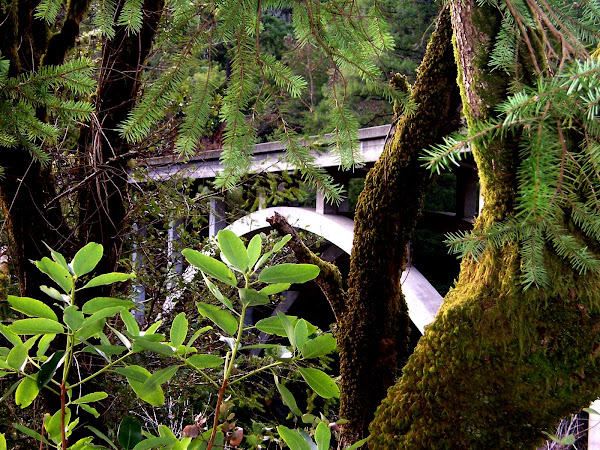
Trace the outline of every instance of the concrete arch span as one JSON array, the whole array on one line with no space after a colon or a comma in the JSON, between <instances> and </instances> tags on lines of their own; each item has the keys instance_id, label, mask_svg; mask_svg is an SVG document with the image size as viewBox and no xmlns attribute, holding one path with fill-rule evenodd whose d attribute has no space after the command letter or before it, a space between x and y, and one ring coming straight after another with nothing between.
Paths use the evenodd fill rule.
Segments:
<instances>
[{"instance_id":1,"label":"concrete arch span","mask_svg":"<svg viewBox=\"0 0 600 450\"><path fill-rule=\"evenodd\" d=\"M354 222L350 219L343 216L318 214L314 209L292 207L272 207L257 211L241 218L227 227L240 236L253 232L262 230L270 227L266 220L276 212L284 216L292 226L305 230L320 236L332 243L348 254L350 254L352 249L354 229ZM442 297L420 272L411 265L404 273L402 279L402 288L408 306L410 318L422 334L426 325L432 322L442 302Z\"/></svg>"}]
</instances>

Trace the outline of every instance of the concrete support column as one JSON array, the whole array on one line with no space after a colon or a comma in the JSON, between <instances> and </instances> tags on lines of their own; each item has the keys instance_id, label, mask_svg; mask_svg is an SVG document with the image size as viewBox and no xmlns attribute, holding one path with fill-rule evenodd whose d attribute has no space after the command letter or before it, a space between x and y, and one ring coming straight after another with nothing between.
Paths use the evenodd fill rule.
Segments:
<instances>
[{"instance_id":1,"label":"concrete support column","mask_svg":"<svg viewBox=\"0 0 600 450\"><path fill-rule=\"evenodd\" d=\"M145 310L146 294L145 287L137 279L133 286L134 293L133 300L136 305L132 312L137 323L141 326L145 325ZM132 254L132 268L134 272L138 272L144 263L143 254L138 245L134 243L134 250ZM137 235L143 238L146 236L146 231L145 227L138 227L138 223L133 223L133 234Z\"/></svg>"},{"instance_id":2,"label":"concrete support column","mask_svg":"<svg viewBox=\"0 0 600 450\"><path fill-rule=\"evenodd\" d=\"M168 257L169 261L172 266L172 272L178 274L182 274L182 258L181 254L178 249L181 239L179 233L177 229L182 224L182 220L171 220L169 224L168 235Z\"/></svg>"},{"instance_id":3,"label":"concrete support column","mask_svg":"<svg viewBox=\"0 0 600 450\"><path fill-rule=\"evenodd\" d=\"M210 200L209 225L209 236L213 237L217 235L218 231L224 229L227 225L225 218L226 210L226 206L223 200L212 197Z\"/></svg>"}]
</instances>

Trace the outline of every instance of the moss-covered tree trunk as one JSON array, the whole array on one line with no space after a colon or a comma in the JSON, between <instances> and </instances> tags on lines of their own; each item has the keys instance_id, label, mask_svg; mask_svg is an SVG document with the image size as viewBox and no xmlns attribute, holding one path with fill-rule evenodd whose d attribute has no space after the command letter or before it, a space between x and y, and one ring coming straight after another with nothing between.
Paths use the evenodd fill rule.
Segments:
<instances>
[{"instance_id":1,"label":"moss-covered tree trunk","mask_svg":"<svg viewBox=\"0 0 600 450\"><path fill-rule=\"evenodd\" d=\"M395 381L399 364L403 363L407 356L408 313L406 304L400 290L400 277L406 263L408 243L422 207L425 188L431 178L418 159L422 149L440 141L441 137L459 127L460 94L455 88L456 70L451 43L451 27L449 14L446 10L439 18L411 94L412 100L419 106L412 116L400 118L391 141L367 177L364 188L359 197L355 215L355 231L350 273L347 306L343 314L338 314L338 339L342 379L340 416L349 421L344 427L343 440L347 445L367 435L368 426L378 405L385 396L386 391Z\"/></svg>"},{"instance_id":2,"label":"moss-covered tree trunk","mask_svg":"<svg viewBox=\"0 0 600 450\"><path fill-rule=\"evenodd\" d=\"M446 297L434 323L428 327L397 384L390 389L371 426L370 449L533 448L543 440L542 431L554 425L562 417L589 403L600 394L598 350L600 346L600 283L596 274L578 275L566 262L547 250L547 268L551 284L549 288L524 290L521 284L520 256L516 243L497 249L486 250L478 262L471 258L463 260L458 283ZM474 1L460 0L451 5L461 92L469 125L478 118L487 118L493 108L504 96L506 81L499 72L488 72L487 58L495 33L495 12L475 6ZM513 142L498 140L484 149L474 148L485 204L475 227L480 230L512 214L516 184L515 170L518 156Z\"/></svg>"}]
</instances>

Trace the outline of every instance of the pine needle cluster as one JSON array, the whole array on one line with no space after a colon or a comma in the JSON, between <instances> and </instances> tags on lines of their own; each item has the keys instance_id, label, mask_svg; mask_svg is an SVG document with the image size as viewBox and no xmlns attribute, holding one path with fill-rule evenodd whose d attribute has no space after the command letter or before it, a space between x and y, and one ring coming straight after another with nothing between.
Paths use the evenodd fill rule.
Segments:
<instances>
[{"instance_id":1,"label":"pine needle cluster","mask_svg":"<svg viewBox=\"0 0 600 450\"><path fill-rule=\"evenodd\" d=\"M365 9L356 1L331 1L309 0L305 2L282 0L220 0L209 3L184 0L174 0L167 3L170 34L169 44L179 49L169 57L166 70L156 79L152 80L128 118L118 129L129 142L141 142L164 116L193 60L202 60L209 72L214 69L213 53L218 46L225 46L230 64L229 78L223 92L219 119L224 123L222 162L226 168L216 179L216 187L232 187L248 169L256 139L256 117L258 104L270 103L279 116L279 127L274 134L287 145L287 159L300 169L305 180L311 185L323 190L329 199L340 200L340 189L326 172L314 166L311 154L298 143L300 139L286 122L281 101L282 97L300 98L306 92L307 82L282 61L261 50L262 16L279 10L292 11L295 47L313 46L327 56L331 77L331 103L329 123L323 130L332 134L331 147L338 153L341 167L350 168L359 163L358 122L354 114L346 105L346 81L343 74L350 69L358 73L364 82L375 87L383 94L408 105L407 96L395 93L386 82L375 61L381 52L392 49L393 40L376 7ZM188 157L196 153L209 125L210 100L218 87L211 84L207 75L206 82L197 84L182 112L183 117L175 147L182 156ZM96 14L97 24L107 37L113 32L108 18L113 7L111 2L101 2L103 6ZM129 22L134 23L139 2L127 1ZM117 23L124 17L125 7L118 16Z\"/></svg>"},{"instance_id":2,"label":"pine needle cluster","mask_svg":"<svg viewBox=\"0 0 600 450\"><path fill-rule=\"evenodd\" d=\"M545 252L549 248L568 261L579 273L600 272L600 256L597 245L600 237L600 60L590 57L586 59L575 59L568 63L555 76L541 76L534 87L524 88L499 105L498 118L477 124L465 135L448 136L445 143L426 150L424 160L431 169L437 171L457 163L471 144L484 148L493 140L501 136L517 136L520 142L517 195L514 216L503 222L492 225L481 232L471 233L461 232L448 234L450 250L461 255L470 254L476 258L487 246L499 247L511 242L518 242L522 258L522 281L525 286L545 287L549 282L545 266Z\"/></svg>"},{"instance_id":3,"label":"pine needle cluster","mask_svg":"<svg viewBox=\"0 0 600 450\"><path fill-rule=\"evenodd\" d=\"M89 101L80 99L87 99L97 86L93 76L93 63L87 58L74 59L57 66L43 66L35 73L25 74L9 78L10 63L0 55L0 146L7 148L22 146L30 151L35 160L46 165L49 161L49 155L43 148L56 143L64 126L89 119L95 108ZM52 122L47 120L46 115L57 120ZM57 119L63 126L58 126Z\"/></svg>"}]
</instances>

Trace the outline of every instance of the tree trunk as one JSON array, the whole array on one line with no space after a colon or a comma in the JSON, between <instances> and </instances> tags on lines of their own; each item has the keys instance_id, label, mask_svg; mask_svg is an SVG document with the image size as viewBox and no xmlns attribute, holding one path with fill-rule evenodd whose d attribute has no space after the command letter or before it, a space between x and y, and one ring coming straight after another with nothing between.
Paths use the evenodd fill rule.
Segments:
<instances>
[{"instance_id":1,"label":"tree trunk","mask_svg":"<svg viewBox=\"0 0 600 450\"><path fill-rule=\"evenodd\" d=\"M344 444L352 443L368 434L368 424L372 420L375 410L396 378L398 367L407 359L408 310L400 289L400 276L406 265L408 244L421 210L425 189L431 178L418 159L423 149L440 141L443 136L457 129L459 124L460 96L456 84L456 69L451 42L451 27L449 13L446 8L438 19L438 24L429 44L410 98L418 105L416 113L400 118L391 142L366 178L365 186L359 197L355 215L355 231L349 282L347 311L338 318L338 339L342 380L340 416L349 421L344 425L343 438Z\"/></svg>"},{"instance_id":2,"label":"tree trunk","mask_svg":"<svg viewBox=\"0 0 600 450\"><path fill-rule=\"evenodd\" d=\"M550 248L546 250L548 274L552 285L544 290L522 288L519 250L517 244L508 244L498 249L488 249L476 261L469 257L463 259L459 281L446 297L434 323L427 330L405 368L403 375L379 408L371 428L370 449L533 448L544 440L541 431L553 426L560 418L595 400L600 392L600 383L596 374L600 365L596 356L600 348L599 319L600 284L596 274L578 275L565 260L558 258ZM489 72L487 57L497 29L497 12L468 1L452 2L452 16L461 91L469 126L477 119L487 119L495 105L505 97L506 79L500 72ZM481 230L512 215L516 187L517 147L514 141L499 138L485 148L474 148L473 153L478 165L485 206L475 228Z\"/></svg>"}]
</instances>

